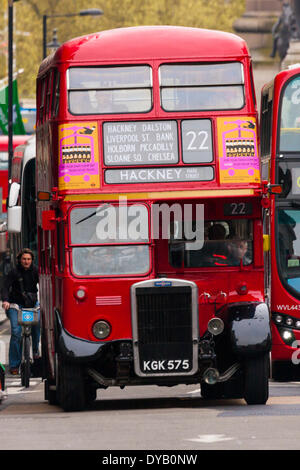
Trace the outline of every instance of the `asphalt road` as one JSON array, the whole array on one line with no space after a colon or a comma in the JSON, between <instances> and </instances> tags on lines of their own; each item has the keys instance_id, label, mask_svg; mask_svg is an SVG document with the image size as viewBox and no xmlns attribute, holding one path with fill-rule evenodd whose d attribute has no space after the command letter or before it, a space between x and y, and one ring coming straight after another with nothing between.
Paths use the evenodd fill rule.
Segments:
<instances>
[{"instance_id":1,"label":"asphalt road","mask_svg":"<svg viewBox=\"0 0 300 470\"><path fill-rule=\"evenodd\" d=\"M270 397L266 405L248 406L244 400L216 400L208 401L201 398L198 386L177 386L172 388L151 386L128 387L123 390L114 387L98 392L97 399L89 409L81 412L65 413L58 407L49 405L44 399L43 384L40 378L32 379L28 390L21 386L20 377L6 376L6 397L0 405L0 416L1 430L0 449L14 451L18 449L45 450L93 450L101 452L98 457L105 458L109 452L127 451L134 456L136 451L157 451L161 453L166 450L187 452L196 451L197 455L204 450L287 450L300 449L300 382L277 383L270 380ZM0 326L0 344L6 350L9 338L8 321Z\"/></svg>"}]
</instances>

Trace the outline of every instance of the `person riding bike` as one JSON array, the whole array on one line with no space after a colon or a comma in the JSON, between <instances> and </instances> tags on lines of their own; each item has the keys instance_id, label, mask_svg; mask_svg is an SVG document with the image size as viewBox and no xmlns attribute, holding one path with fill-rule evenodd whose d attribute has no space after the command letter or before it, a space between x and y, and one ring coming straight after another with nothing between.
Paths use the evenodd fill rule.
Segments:
<instances>
[{"instance_id":1,"label":"person riding bike","mask_svg":"<svg viewBox=\"0 0 300 470\"><path fill-rule=\"evenodd\" d=\"M18 323L18 308L31 308L37 306L37 299L38 269L33 265L34 256L33 252L28 248L24 248L17 256L17 263L16 267L9 271L4 278L4 284L2 290L2 306L6 312L11 324L11 335L9 349L9 363L10 373L14 375L18 374L22 356L21 341L22 328ZM36 360L39 356L40 324L32 326L33 359Z\"/></svg>"}]
</instances>

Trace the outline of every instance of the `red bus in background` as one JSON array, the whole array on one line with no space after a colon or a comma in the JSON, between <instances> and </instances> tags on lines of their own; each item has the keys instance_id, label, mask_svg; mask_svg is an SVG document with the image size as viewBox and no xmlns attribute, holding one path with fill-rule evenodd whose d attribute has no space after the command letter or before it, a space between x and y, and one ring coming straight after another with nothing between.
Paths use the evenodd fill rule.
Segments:
<instances>
[{"instance_id":1,"label":"red bus in background","mask_svg":"<svg viewBox=\"0 0 300 470\"><path fill-rule=\"evenodd\" d=\"M42 62L37 81L36 177L38 241L42 327L42 351L45 368L45 398L51 403L59 403L64 410L79 410L96 397L96 391L110 386L200 384L202 397L244 397L247 403L265 403L268 399L269 353L271 345L269 311L265 301L262 212L264 195L260 174L257 134L257 116L250 56L245 41L229 33L181 27L137 27L106 31L71 40Z\"/></svg>"},{"instance_id":2,"label":"red bus in background","mask_svg":"<svg viewBox=\"0 0 300 470\"><path fill-rule=\"evenodd\" d=\"M0 187L2 191L2 197L1 195L2 203L2 214L6 219L6 211L7 213L6 205L6 201L8 194L8 136L0 135ZM28 139L30 135L13 135L13 149L20 145L24 145Z\"/></svg>"},{"instance_id":3,"label":"red bus in background","mask_svg":"<svg viewBox=\"0 0 300 470\"><path fill-rule=\"evenodd\" d=\"M37 244L36 221L35 175L35 157L36 145L35 136L34 134L28 138L26 143L17 147L14 152L11 168L11 183L8 198L7 219L8 241L8 247L10 252L11 264L15 266L16 260L16 254L24 247L30 248L34 253L37 260Z\"/></svg>"},{"instance_id":4,"label":"red bus in background","mask_svg":"<svg viewBox=\"0 0 300 470\"><path fill-rule=\"evenodd\" d=\"M270 225L271 247L268 265L270 282L270 299L272 322L272 377L276 380L286 380L299 377L298 355L297 350L300 340L300 158L300 66L293 66L278 73L275 78L263 87L261 103L261 150L263 178L269 181L270 185L281 185L282 193L271 195L270 216Z\"/></svg>"},{"instance_id":5,"label":"red bus in background","mask_svg":"<svg viewBox=\"0 0 300 470\"><path fill-rule=\"evenodd\" d=\"M0 135L0 200L2 201L0 217L0 288L2 285L3 273L10 264L10 257L7 234L7 208L8 186L8 136ZM14 154L18 154L18 147L24 145L30 136L28 135L13 135L13 144Z\"/></svg>"}]
</instances>

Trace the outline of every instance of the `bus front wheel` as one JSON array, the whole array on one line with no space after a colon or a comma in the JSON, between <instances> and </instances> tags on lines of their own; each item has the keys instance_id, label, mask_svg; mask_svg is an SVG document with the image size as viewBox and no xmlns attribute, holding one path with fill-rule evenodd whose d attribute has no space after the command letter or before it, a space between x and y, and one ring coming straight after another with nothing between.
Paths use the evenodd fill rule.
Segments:
<instances>
[{"instance_id":1,"label":"bus front wheel","mask_svg":"<svg viewBox=\"0 0 300 470\"><path fill-rule=\"evenodd\" d=\"M269 394L269 353L265 353L256 357L249 358L245 361L244 366L244 398L248 405L263 404L267 402Z\"/></svg>"},{"instance_id":2,"label":"bus front wheel","mask_svg":"<svg viewBox=\"0 0 300 470\"><path fill-rule=\"evenodd\" d=\"M58 381L57 385L58 389L58 400L62 408L66 411L80 411L84 409L86 404L83 371L81 366L79 365L68 362L59 356L57 360L58 360L57 369L58 367Z\"/></svg>"}]
</instances>

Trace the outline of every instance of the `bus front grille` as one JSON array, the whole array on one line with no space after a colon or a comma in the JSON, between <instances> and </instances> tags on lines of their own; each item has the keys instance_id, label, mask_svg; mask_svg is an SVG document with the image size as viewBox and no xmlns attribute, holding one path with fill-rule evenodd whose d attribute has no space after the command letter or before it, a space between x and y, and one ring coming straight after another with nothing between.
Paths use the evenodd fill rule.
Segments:
<instances>
[{"instance_id":1,"label":"bus front grille","mask_svg":"<svg viewBox=\"0 0 300 470\"><path fill-rule=\"evenodd\" d=\"M179 285L164 287L156 287L151 284L145 287L143 282L140 288L137 284L133 291L134 293L133 325L135 353L135 369L138 375L148 375L191 374L196 367L194 363L195 353L195 327L197 323L197 312L193 299L193 290L191 285ZM180 284L178 280L176 284Z\"/></svg>"},{"instance_id":2,"label":"bus front grille","mask_svg":"<svg viewBox=\"0 0 300 470\"><path fill-rule=\"evenodd\" d=\"M191 296L191 289L187 287L179 287L175 288L169 287L163 287L161 288L142 288L137 290L137 316L138 336L141 344L180 343L185 343L190 341L192 336L192 319Z\"/></svg>"}]
</instances>

